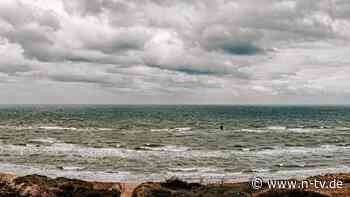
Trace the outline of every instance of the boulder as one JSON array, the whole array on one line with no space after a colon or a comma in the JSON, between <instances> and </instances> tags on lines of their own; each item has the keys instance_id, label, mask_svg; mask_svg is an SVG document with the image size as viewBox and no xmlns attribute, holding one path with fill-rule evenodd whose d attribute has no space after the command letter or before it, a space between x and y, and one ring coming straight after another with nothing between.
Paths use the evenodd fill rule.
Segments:
<instances>
[{"instance_id":1,"label":"boulder","mask_svg":"<svg viewBox=\"0 0 350 197\"><path fill-rule=\"evenodd\" d=\"M1 190L0 191L0 197L3 196L44 197L121 197L121 192L120 187L118 187L118 183L100 183L77 180L64 178L60 178L52 179L45 176L37 175L27 175L29 176L18 177L8 181L1 181L2 179L0 177Z\"/></svg>"},{"instance_id":2,"label":"boulder","mask_svg":"<svg viewBox=\"0 0 350 197\"><path fill-rule=\"evenodd\" d=\"M217 186L206 186L196 183L187 183L177 179L172 179L174 180L169 180L164 183L144 183L135 188L132 194L132 197L249 197L248 193L241 192L229 187Z\"/></svg>"}]
</instances>

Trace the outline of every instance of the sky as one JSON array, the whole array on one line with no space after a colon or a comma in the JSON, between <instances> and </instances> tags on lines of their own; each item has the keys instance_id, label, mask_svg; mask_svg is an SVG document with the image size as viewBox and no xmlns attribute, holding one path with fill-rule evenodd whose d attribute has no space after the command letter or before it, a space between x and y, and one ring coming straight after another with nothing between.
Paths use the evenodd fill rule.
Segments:
<instances>
[{"instance_id":1,"label":"sky","mask_svg":"<svg viewBox=\"0 0 350 197\"><path fill-rule=\"evenodd\" d=\"M350 104L350 0L153 0L0 0L0 104L7 104Z\"/></svg>"}]
</instances>

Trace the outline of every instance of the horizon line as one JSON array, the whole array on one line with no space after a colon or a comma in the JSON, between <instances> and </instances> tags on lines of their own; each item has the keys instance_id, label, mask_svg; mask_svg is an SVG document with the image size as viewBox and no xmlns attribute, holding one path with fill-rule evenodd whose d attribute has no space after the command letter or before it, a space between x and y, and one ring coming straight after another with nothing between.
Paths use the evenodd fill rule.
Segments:
<instances>
[{"instance_id":1,"label":"horizon line","mask_svg":"<svg viewBox=\"0 0 350 197\"><path fill-rule=\"evenodd\" d=\"M298 103L292 104L212 104L206 103L202 104L184 103L165 104L159 103L160 104L146 103L134 103L130 104L124 103L113 103L115 104L107 103L106 104L100 103L66 103L62 104L58 103L20 103L22 104L16 103L12 104L6 103L0 103L0 106L8 106L12 105L13 106L18 105L16 106L24 105L28 105L26 106L33 105L45 105L49 106L60 105L67 105L65 106L72 105L92 105L109 106L107 105L116 106L350 106L350 103L346 104L347 103L341 104L336 104L316 103L317 104L302 103L296 104Z\"/></svg>"}]
</instances>

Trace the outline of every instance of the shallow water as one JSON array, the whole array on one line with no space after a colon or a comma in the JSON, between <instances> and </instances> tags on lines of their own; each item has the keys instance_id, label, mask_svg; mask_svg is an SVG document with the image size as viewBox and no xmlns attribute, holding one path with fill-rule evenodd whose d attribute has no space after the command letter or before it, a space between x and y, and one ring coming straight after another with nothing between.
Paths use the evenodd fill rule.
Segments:
<instances>
[{"instance_id":1,"label":"shallow water","mask_svg":"<svg viewBox=\"0 0 350 197\"><path fill-rule=\"evenodd\" d=\"M51 176L62 176L94 180L135 181L162 180L175 175L190 181L224 179L231 180L246 179L254 175L271 177L312 175L327 172L350 171L350 107L344 106L152 106L76 106L0 106L0 171L13 172L19 174L38 173ZM220 125L224 125L224 130L220 130Z\"/></svg>"}]
</instances>

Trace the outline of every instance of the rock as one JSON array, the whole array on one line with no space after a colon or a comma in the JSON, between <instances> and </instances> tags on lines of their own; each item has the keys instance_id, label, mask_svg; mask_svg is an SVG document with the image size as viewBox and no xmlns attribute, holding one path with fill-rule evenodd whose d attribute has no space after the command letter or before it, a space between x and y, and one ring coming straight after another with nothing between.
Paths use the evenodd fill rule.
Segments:
<instances>
[{"instance_id":1,"label":"rock","mask_svg":"<svg viewBox=\"0 0 350 197\"><path fill-rule=\"evenodd\" d=\"M7 184L13 181L16 177L15 175L11 174L0 173L0 184Z\"/></svg>"},{"instance_id":2,"label":"rock","mask_svg":"<svg viewBox=\"0 0 350 197\"><path fill-rule=\"evenodd\" d=\"M189 196L198 197L250 197L250 195L246 193L239 191L236 190L232 188L225 187L221 187L217 186L218 187L204 187L191 192L191 195Z\"/></svg>"},{"instance_id":3,"label":"rock","mask_svg":"<svg viewBox=\"0 0 350 197\"><path fill-rule=\"evenodd\" d=\"M132 193L132 197L169 197L171 196L171 192L169 189L162 187L160 183L156 183L148 182L149 183L144 183L136 187Z\"/></svg>"},{"instance_id":4,"label":"rock","mask_svg":"<svg viewBox=\"0 0 350 197\"><path fill-rule=\"evenodd\" d=\"M243 192L238 191L229 187L213 186L206 186L196 183L187 183L177 179L172 179L174 180L169 180L164 183L146 183L142 184L135 188L134 193L133 191L132 197L249 197L249 195Z\"/></svg>"},{"instance_id":5,"label":"rock","mask_svg":"<svg viewBox=\"0 0 350 197\"><path fill-rule=\"evenodd\" d=\"M0 192L0 197L4 196L43 197L117 197L121 196L120 186L119 188L117 183L102 183L90 182L78 180L62 178L52 179L44 176L36 175L30 175L22 177L14 178L13 180L5 181L1 182L2 179L0 178L1 189Z\"/></svg>"},{"instance_id":6,"label":"rock","mask_svg":"<svg viewBox=\"0 0 350 197\"><path fill-rule=\"evenodd\" d=\"M202 187L202 185L198 183L188 183L180 180L176 178L172 178L163 183L161 183L161 186L167 188L174 190L192 190Z\"/></svg>"}]
</instances>

